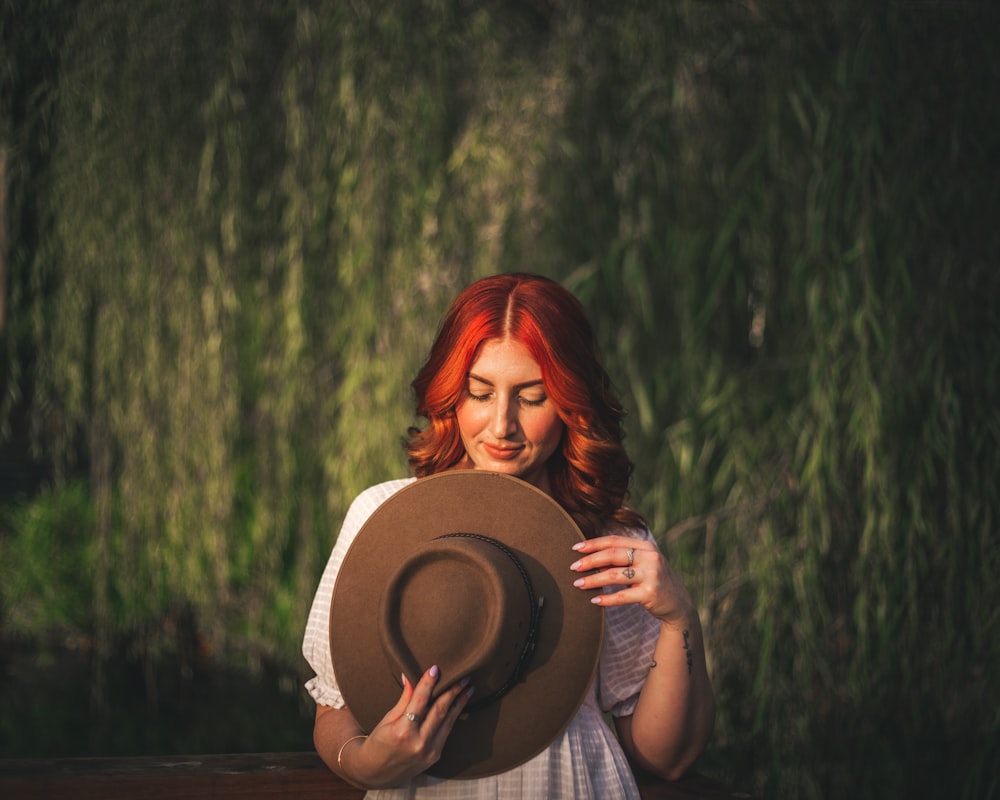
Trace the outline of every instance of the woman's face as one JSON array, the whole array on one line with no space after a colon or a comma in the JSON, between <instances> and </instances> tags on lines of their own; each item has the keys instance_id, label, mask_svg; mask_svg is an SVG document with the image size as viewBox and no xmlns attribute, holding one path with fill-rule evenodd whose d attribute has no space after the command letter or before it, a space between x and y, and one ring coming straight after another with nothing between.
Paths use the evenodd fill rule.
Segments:
<instances>
[{"instance_id":1,"label":"woman's face","mask_svg":"<svg viewBox=\"0 0 1000 800\"><path fill-rule=\"evenodd\" d=\"M484 343L470 368L464 393L456 408L457 421L468 459L464 466L517 476L545 491L550 491L546 463L558 447L564 426L543 387L541 368L524 345L514 339L490 339Z\"/></svg>"}]
</instances>

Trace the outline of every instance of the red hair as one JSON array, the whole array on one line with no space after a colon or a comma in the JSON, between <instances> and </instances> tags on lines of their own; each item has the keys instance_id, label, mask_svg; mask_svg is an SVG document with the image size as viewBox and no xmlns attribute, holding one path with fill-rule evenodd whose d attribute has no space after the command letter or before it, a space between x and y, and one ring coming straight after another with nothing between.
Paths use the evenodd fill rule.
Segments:
<instances>
[{"instance_id":1,"label":"red hair","mask_svg":"<svg viewBox=\"0 0 1000 800\"><path fill-rule=\"evenodd\" d=\"M633 466L623 446L623 410L612 389L610 379L599 359L593 330L580 302L557 282L540 276L517 273L496 275L476 281L460 293L445 314L427 360L413 382L417 414L427 420L425 428L411 427L406 445L409 462L417 478L454 468L465 455L454 410L466 389L468 372L484 341L510 337L525 345L540 367L544 386L566 428L559 447L548 463L552 494L588 536L600 535L608 528L645 526L642 516L625 505Z\"/></svg>"}]
</instances>

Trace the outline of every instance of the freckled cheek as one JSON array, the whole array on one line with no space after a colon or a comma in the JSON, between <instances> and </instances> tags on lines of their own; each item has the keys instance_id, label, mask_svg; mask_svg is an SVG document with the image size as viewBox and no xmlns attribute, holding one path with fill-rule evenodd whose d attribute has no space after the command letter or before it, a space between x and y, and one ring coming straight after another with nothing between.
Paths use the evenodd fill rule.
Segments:
<instances>
[{"instance_id":1,"label":"freckled cheek","mask_svg":"<svg viewBox=\"0 0 1000 800\"><path fill-rule=\"evenodd\" d=\"M456 408L456 417L461 437L465 440L469 440L474 439L477 434L481 432L486 423L484 422L485 416L481 410L477 409L468 402L462 402Z\"/></svg>"},{"instance_id":2,"label":"freckled cheek","mask_svg":"<svg viewBox=\"0 0 1000 800\"><path fill-rule=\"evenodd\" d=\"M564 426L557 415L543 420L532 420L530 428L526 425L525 430L527 438L547 450L554 452L557 448L562 436Z\"/></svg>"}]
</instances>

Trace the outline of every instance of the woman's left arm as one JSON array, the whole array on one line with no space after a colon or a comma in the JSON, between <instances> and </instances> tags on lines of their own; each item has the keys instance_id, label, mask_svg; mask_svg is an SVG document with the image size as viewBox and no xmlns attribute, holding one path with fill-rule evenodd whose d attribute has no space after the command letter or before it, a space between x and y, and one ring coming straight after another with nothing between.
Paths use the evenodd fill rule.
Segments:
<instances>
[{"instance_id":1,"label":"woman's left arm","mask_svg":"<svg viewBox=\"0 0 1000 800\"><path fill-rule=\"evenodd\" d=\"M714 725L715 708L714 695L708 675L701 628L697 612L688 592L654 542L622 536L605 536L581 542L573 548L582 555L570 568L579 572L599 571L577 579L574 584L582 589L621 586L616 592L595 595L594 602L604 607L639 604L658 620L660 628L651 666L633 715L615 719L620 741L628 756L641 768L670 780L680 778L704 750Z\"/></svg>"}]
</instances>

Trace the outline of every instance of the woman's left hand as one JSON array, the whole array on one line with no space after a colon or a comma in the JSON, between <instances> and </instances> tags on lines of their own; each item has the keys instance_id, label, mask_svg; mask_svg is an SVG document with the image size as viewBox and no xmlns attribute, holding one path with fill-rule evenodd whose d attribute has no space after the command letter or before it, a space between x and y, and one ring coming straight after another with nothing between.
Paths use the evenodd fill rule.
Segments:
<instances>
[{"instance_id":1,"label":"woman's left hand","mask_svg":"<svg viewBox=\"0 0 1000 800\"><path fill-rule=\"evenodd\" d=\"M606 607L637 603L668 626L683 626L696 611L690 596L679 578L654 542L620 535L610 535L596 538L577 543L572 548L583 556L569 567L576 572L599 571L578 578L573 585L585 590L616 586L623 587L614 592L594 595L593 603Z\"/></svg>"}]
</instances>

